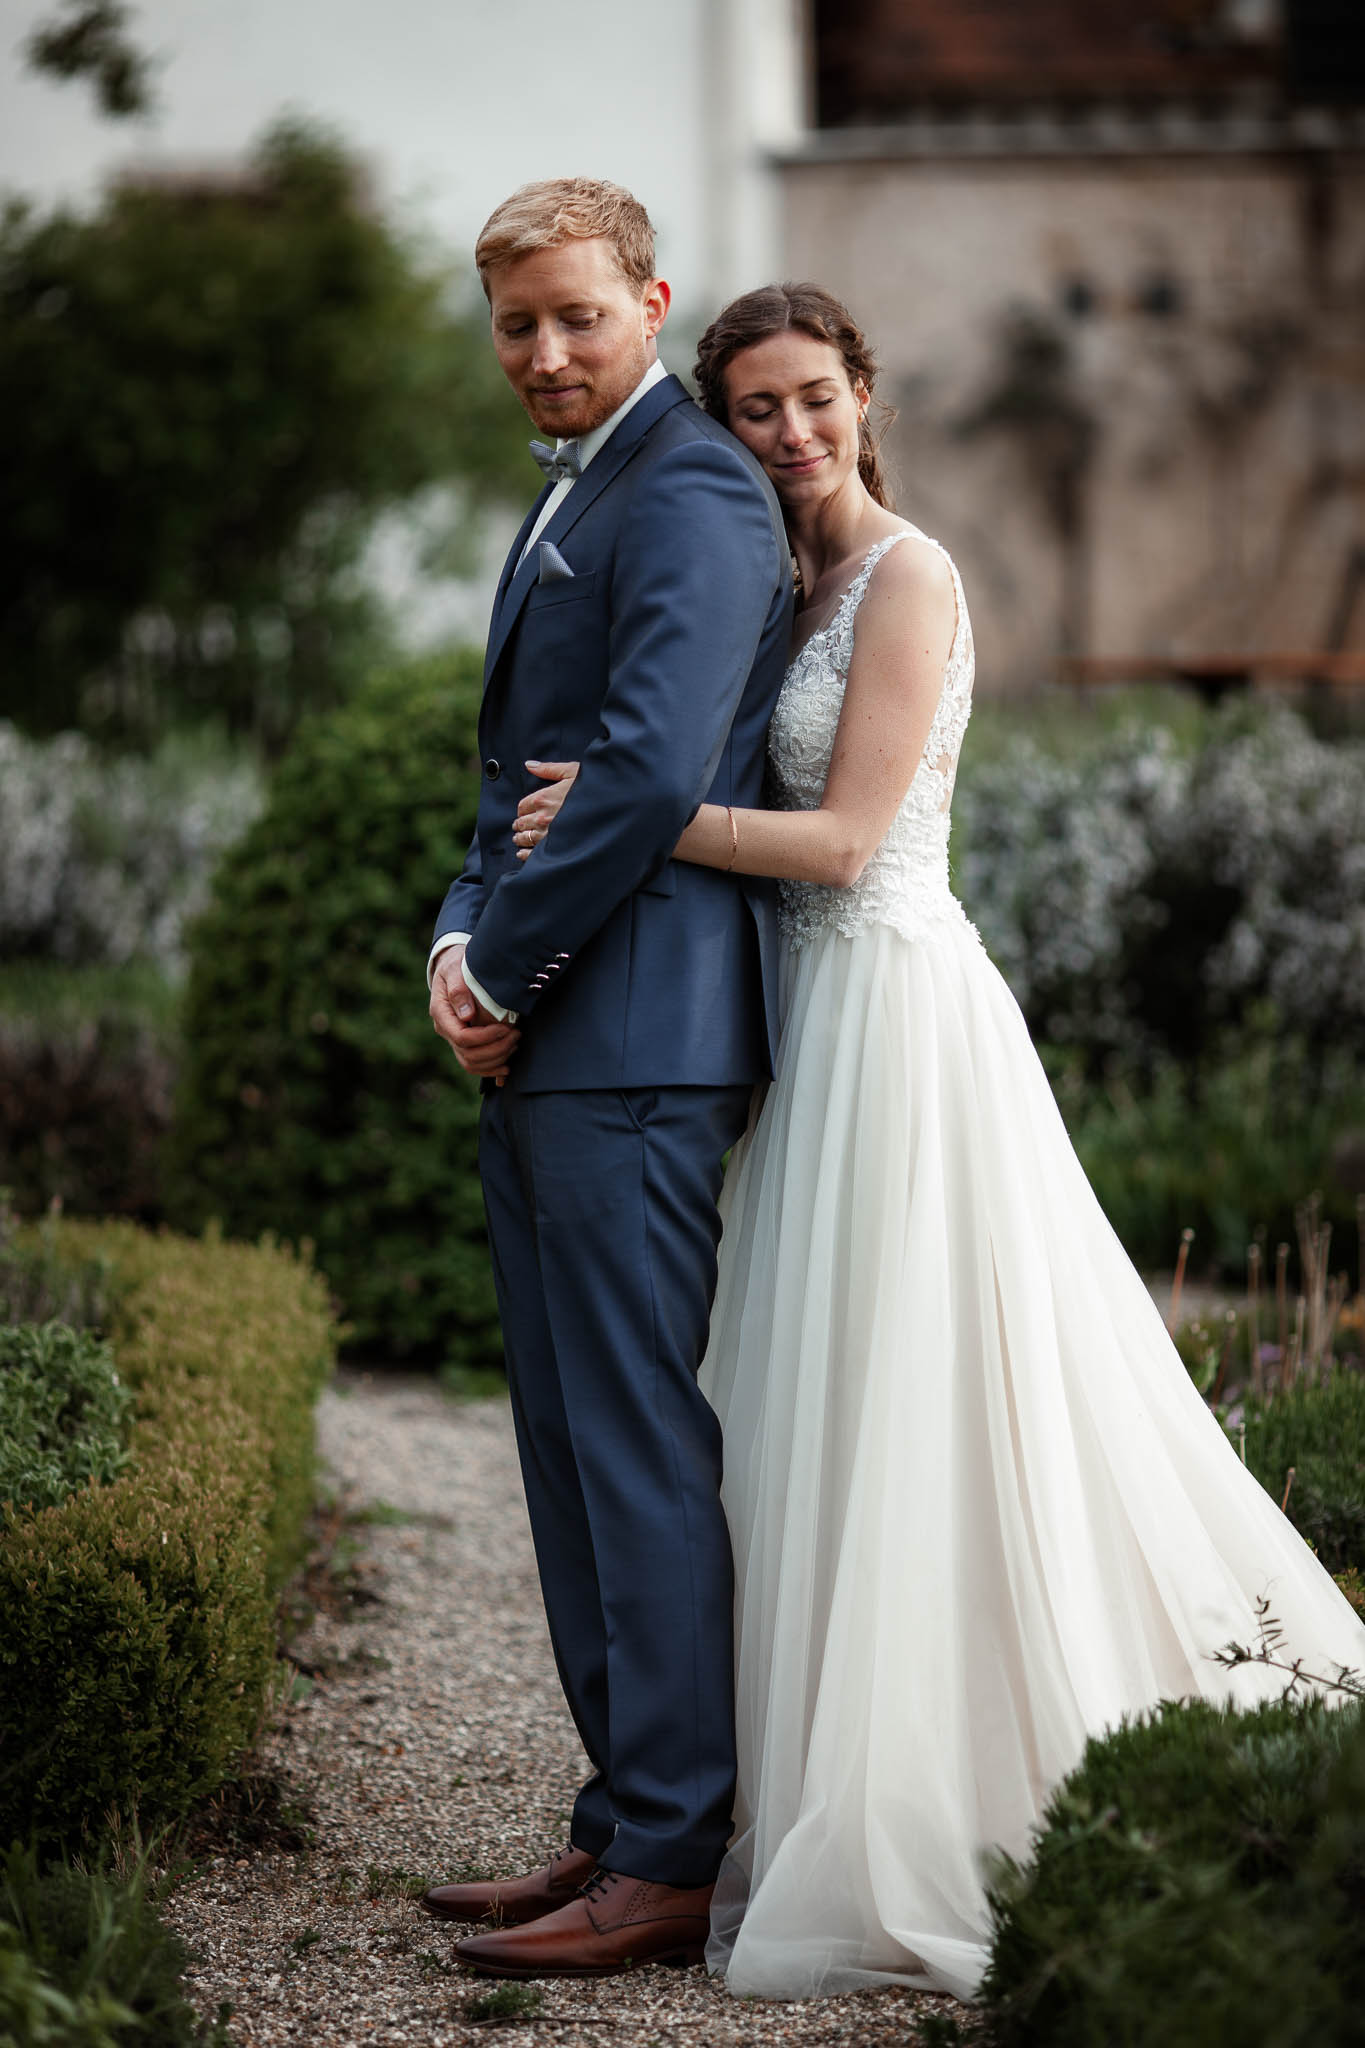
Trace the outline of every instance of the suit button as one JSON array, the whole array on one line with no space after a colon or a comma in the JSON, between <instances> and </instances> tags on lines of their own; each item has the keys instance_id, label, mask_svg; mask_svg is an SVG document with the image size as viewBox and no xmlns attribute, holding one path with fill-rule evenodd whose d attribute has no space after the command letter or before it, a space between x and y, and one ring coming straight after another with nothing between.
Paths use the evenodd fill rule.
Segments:
<instances>
[{"instance_id":1,"label":"suit button","mask_svg":"<svg viewBox=\"0 0 1365 2048\"><path fill-rule=\"evenodd\" d=\"M496 781L500 777L502 770L500 762L495 758L489 758L484 764L484 774L489 781Z\"/></svg>"}]
</instances>

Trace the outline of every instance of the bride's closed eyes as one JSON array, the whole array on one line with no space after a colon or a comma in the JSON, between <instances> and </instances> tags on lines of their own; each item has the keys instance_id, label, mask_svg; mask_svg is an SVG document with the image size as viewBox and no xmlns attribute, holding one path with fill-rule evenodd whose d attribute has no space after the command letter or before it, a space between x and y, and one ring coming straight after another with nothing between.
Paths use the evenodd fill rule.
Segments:
<instances>
[{"instance_id":1,"label":"bride's closed eyes","mask_svg":"<svg viewBox=\"0 0 1365 2048\"><path fill-rule=\"evenodd\" d=\"M774 416L777 410L776 405L768 404L760 410L748 405L739 412L738 417L755 423L759 423ZM809 398L804 401L807 410L817 410L825 408L834 403L833 395L825 397Z\"/></svg>"}]
</instances>

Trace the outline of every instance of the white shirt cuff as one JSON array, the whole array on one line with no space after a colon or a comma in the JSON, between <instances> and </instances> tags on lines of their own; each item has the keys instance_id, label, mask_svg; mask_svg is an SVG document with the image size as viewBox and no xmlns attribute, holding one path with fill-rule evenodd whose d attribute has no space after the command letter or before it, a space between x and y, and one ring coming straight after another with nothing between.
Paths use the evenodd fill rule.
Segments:
<instances>
[{"instance_id":1,"label":"white shirt cuff","mask_svg":"<svg viewBox=\"0 0 1365 2048\"><path fill-rule=\"evenodd\" d=\"M462 963L461 973L466 986L475 999L496 1021L516 1024L519 1015L517 1011L508 1009L491 996ZM466 946L472 935L463 931L444 935L433 944L427 964L427 981L429 990L433 981L435 964L441 953L457 945Z\"/></svg>"},{"instance_id":2,"label":"white shirt cuff","mask_svg":"<svg viewBox=\"0 0 1365 2048\"><path fill-rule=\"evenodd\" d=\"M487 992L468 968L466 963L462 963L462 975L468 989L478 1003L498 1021L515 1025L519 1013L502 1005Z\"/></svg>"},{"instance_id":3,"label":"white shirt cuff","mask_svg":"<svg viewBox=\"0 0 1365 2048\"><path fill-rule=\"evenodd\" d=\"M433 985L435 962L443 952L457 945L467 945L472 934L465 932L456 932L443 935L435 941L431 949L428 960L426 974L428 989Z\"/></svg>"}]
</instances>

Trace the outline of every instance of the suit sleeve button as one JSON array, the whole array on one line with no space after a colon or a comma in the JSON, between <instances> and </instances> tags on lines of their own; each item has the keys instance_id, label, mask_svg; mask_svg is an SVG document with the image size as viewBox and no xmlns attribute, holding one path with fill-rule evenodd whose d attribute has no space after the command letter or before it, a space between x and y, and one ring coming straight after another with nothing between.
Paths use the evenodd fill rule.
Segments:
<instances>
[{"instance_id":1,"label":"suit sleeve button","mask_svg":"<svg viewBox=\"0 0 1365 2048\"><path fill-rule=\"evenodd\" d=\"M484 764L484 774L489 781L495 781L500 778L502 771L501 763L495 758L490 757Z\"/></svg>"}]
</instances>

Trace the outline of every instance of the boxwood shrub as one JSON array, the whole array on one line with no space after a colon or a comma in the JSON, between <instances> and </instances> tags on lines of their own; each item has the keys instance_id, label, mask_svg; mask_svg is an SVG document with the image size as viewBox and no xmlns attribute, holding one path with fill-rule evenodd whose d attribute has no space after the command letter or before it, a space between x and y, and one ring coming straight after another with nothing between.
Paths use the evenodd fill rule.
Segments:
<instances>
[{"instance_id":1,"label":"boxwood shrub","mask_svg":"<svg viewBox=\"0 0 1365 2048\"><path fill-rule=\"evenodd\" d=\"M478 792L476 726L480 679L476 657L436 657L381 677L344 708L303 728L275 777L264 814L218 868L211 904L194 931L184 1017L184 1067L171 1145L176 1218L218 1218L231 1235L253 1236L266 1229L315 1244L317 1261L343 1303L355 1344L373 1353L449 1359L466 1368L501 1362L476 1163L478 1093L431 1030L423 972L433 920L473 830Z\"/></svg>"},{"instance_id":2,"label":"boxwood shrub","mask_svg":"<svg viewBox=\"0 0 1365 2048\"><path fill-rule=\"evenodd\" d=\"M1243 1713L1202 1702L1168 1705L1089 1744L1081 1763L1051 1798L1031 1862L1004 1864L992 1886L995 1939L982 1995L1000 2048L1243 2048L1252 2041L1282 2048L1342 2048L1358 2039L1365 1989L1365 1720L1360 1707L1285 1698Z\"/></svg>"},{"instance_id":3,"label":"boxwood shrub","mask_svg":"<svg viewBox=\"0 0 1365 2048\"><path fill-rule=\"evenodd\" d=\"M119 1378L110 1346L90 1332L53 1322L0 1327L0 1500L36 1509L56 1504L83 1485L109 1483L127 1461L125 1442L131 1395Z\"/></svg>"},{"instance_id":4,"label":"boxwood shrub","mask_svg":"<svg viewBox=\"0 0 1365 2048\"><path fill-rule=\"evenodd\" d=\"M120 1373L136 1402L127 1465L109 1484L92 1484L43 1509L12 1502L0 1506L0 1840L31 1833L40 1843L72 1843L102 1832L113 1814L151 1826L180 1814L225 1777L259 1725L274 1670L274 1592L298 1555L313 1488L312 1404L332 1357L332 1322L321 1277L280 1248L154 1237L129 1224L65 1223L56 1241L77 1267L101 1255L107 1262L113 1298L109 1331Z\"/></svg>"}]
</instances>

